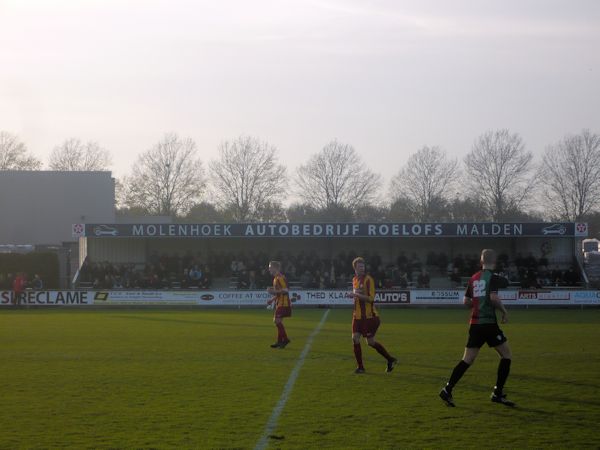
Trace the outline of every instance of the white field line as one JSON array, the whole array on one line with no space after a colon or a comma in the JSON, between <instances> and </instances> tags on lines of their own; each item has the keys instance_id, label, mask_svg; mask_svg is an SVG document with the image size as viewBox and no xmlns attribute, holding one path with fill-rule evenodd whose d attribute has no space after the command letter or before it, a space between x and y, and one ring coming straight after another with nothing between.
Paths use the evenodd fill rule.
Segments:
<instances>
[{"instance_id":1,"label":"white field line","mask_svg":"<svg viewBox=\"0 0 600 450\"><path fill-rule=\"evenodd\" d=\"M309 336L304 347L288 379L278 402L274 408L270 417L265 427L263 434L255 447L255 450L263 450L269 445L269 437L273 432L277 426L277 422L286 404L294 386L295 382L304 363L305 359L309 352L313 341L316 336L320 331L324 324L328 316L330 310L328 309L324 313L320 322L319 323Z\"/></svg>"}]
</instances>

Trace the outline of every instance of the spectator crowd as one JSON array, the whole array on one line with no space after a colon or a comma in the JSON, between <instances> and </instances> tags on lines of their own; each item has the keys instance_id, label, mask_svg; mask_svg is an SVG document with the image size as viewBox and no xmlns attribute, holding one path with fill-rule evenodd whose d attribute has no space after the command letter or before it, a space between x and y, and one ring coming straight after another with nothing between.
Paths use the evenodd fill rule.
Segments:
<instances>
[{"instance_id":1,"label":"spectator crowd","mask_svg":"<svg viewBox=\"0 0 600 450\"><path fill-rule=\"evenodd\" d=\"M38 273L31 276L21 272L16 273L0 273L0 290L16 290L18 291L26 289L42 290L44 288L44 284Z\"/></svg>"},{"instance_id":2,"label":"spectator crowd","mask_svg":"<svg viewBox=\"0 0 600 450\"><path fill-rule=\"evenodd\" d=\"M146 263L124 263L96 262L86 259L80 270L79 281L97 289L156 289L177 288L208 289L214 287L215 280L228 280L225 287L241 289L263 289L271 284L272 279L267 270L268 260L273 259L282 261L283 271L294 288L319 289L346 288L351 281L353 274L351 262L359 254L355 251L342 252L332 258L321 257L315 252L303 252L298 253L282 252L272 255L261 252L234 253L230 252L179 255L153 252ZM359 253L367 261L367 269L375 279L377 288L430 288L432 278L443 279L448 287L464 286L466 279L479 269L479 256L459 254L450 259L446 253L429 252L423 260L415 253L408 255L401 251L393 262L384 262L379 254L367 251ZM560 286L570 287L579 285L580 279L579 273L573 265L565 271L556 264L551 267L546 257L536 258L531 254L524 256L518 254L514 260L510 260L507 254L499 254L497 271L508 278L512 286L524 288L536 288Z\"/></svg>"}]
</instances>

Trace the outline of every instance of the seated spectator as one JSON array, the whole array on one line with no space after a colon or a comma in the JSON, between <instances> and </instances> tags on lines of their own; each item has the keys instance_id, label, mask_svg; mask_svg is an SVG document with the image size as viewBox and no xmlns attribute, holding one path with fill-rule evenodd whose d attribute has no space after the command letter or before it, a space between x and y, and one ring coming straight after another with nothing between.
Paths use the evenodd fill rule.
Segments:
<instances>
[{"instance_id":1,"label":"seated spectator","mask_svg":"<svg viewBox=\"0 0 600 450\"><path fill-rule=\"evenodd\" d=\"M538 285L536 272L532 270L526 269L523 273L523 275L521 279L521 287L525 289L536 289L541 287L542 286Z\"/></svg>"},{"instance_id":2,"label":"seated spectator","mask_svg":"<svg viewBox=\"0 0 600 450\"><path fill-rule=\"evenodd\" d=\"M552 271L551 274L551 282L554 286L558 286L562 284L563 282L563 274L558 265L556 265Z\"/></svg>"},{"instance_id":3,"label":"seated spectator","mask_svg":"<svg viewBox=\"0 0 600 450\"><path fill-rule=\"evenodd\" d=\"M102 289L111 289L113 285L113 281L111 276L108 273L107 276L106 274L102 283Z\"/></svg>"},{"instance_id":4,"label":"seated spectator","mask_svg":"<svg viewBox=\"0 0 600 450\"><path fill-rule=\"evenodd\" d=\"M190 280L190 285L196 286L200 286L202 278L202 271L197 267L199 266L195 265L188 271L188 276Z\"/></svg>"},{"instance_id":5,"label":"seated spectator","mask_svg":"<svg viewBox=\"0 0 600 450\"><path fill-rule=\"evenodd\" d=\"M420 288L429 288L430 286L430 277L425 268L423 268L418 276L417 281L417 287Z\"/></svg>"},{"instance_id":6,"label":"seated spectator","mask_svg":"<svg viewBox=\"0 0 600 450\"><path fill-rule=\"evenodd\" d=\"M394 285L398 286L402 289L406 289L408 286L409 281L407 273L404 271L396 271L396 276L394 279Z\"/></svg>"},{"instance_id":7,"label":"seated spectator","mask_svg":"<svg viewBox=\"0 0 600 450\"><path fill-rule=\"evenodd\" d=\"M508 265L508 267L506 275L509 281L512 282L518 282L519 280L519 274L517 266L513 263L512 263Z\"/></svg>"},{"instance_id":8,"label":"seated spectator","mask_svg":"<svg viewBox=\"0 0 600 450\"><path fill-rule=\"evenodd\" d=\"M336 284L336 288L339 289L345 289L347 288L348 280L345 274L343 273L339 273L341 274L337 277Z\"/></svg>"},{"instance_id":9,"label":"seated spectator","mask_svg":"<svg viewBox=\"0 0 600 450\"><path fill-rule=\"evenodd\" d=\"M300 279L302 287L306 289L310 289L311 288L312 280L313 282L312 277L309 271L307 269L302 275Z\"/></svg>"},{"instance_id":10,"label":"seated spectator","mask_svg":"<svg viewBox=\"0 0 600 450\"><path fill-rule=\"evenodd\" d=\"M237 276L239 272L239 265L237 261L236 260L232 260L230 265L231 275L233 276Z\"/></svg>"},{"instance_id":11,"label":"seated spectator","mask_svg":"<svg viewBox=\"0 0 600 450\"><path fill-rule=\"evenodd\" d=\"M120 276L115 276L113 280L113 283L112 288L115 289L122 289L123 287L123 285L122 280Z\"/></svg>"},{"instance_id":12,"label":"seated spectator","mask_svg":"<svg viewBox=\"0 0 600 450\"><path fill-rule=\"evenodd\" d=\"M256 272L254 270L250 270L248 274L248 288L252 290L257 288L256 276Z\"/></svg>"},{"instance_id":13,"label":"seated spectator","mask_svg":"<svg viewBox=\"0 0 600 450\"><path fill-rule=\"evenodd\" d=\"M327 272L326 271L323 275L323 285L324 287L320 289L330 289L334 287L334 286L331 281L331 277L329 273Z\"/></svg>"},{"instance_id":14,"label":"seated spectator","mask_svg":"<svg viewBox=\"0 0 600 450\"><path fill-rule=\"evenodd\" d=\"M201 288L205 289L209 289L212 285L212 278L211 271L209 266L205 266L201 282Z\"/></svg>"},{"instance_id":15,"label":"seated spectator","mask_svg":"<svg viewBox=\"0 0 600 450\"><path fill-rule=\"evenodd\" d=\"M457 288L462 286L462 281L460 273L459 267L454 267L450 277L449 277L453 288Z\"/></svg>"},{"instance_id":16,"label":"seated spectator","mask_svg":"<svg viewBox=\"0 0 600 450\"><path fill-rule=\"evenodd\" d=\"M244 270L238 276L238 289L247 289L249 288L250 282L248 272Z\"/></svg>"},{"instance_id":17,"label":"seated spectator","mask_svg":"<svg viewBox=\"0 0 600 450\"><path fill-rule=\"evenodd\" d=\"M162 281L158 275L159 274L154 273L151 277L149 281L149 287L153 289L160 289L164 286L163 285Z\"/></svg>"},{"instance_id":18,"label":"seated spectator","mask_svg":"<svg viewBox=\"0 0 600 450\"><path fill-rule=\"evenodd\" d=\"M550 273L547 267L543 266L540 266L538 272L538 284L542 286L550 286L551 284Z\"/></svg>"},{"instance_id":19,"label":"seated spectator","mask_svg":"<svg viewBox=\"0 0 600 450\"><path fill-rule=\"evenodd\" d=\"M184 267L183 272L181 278L181 287L184 288L188 288L190 284L189 271L189 269L185 268Z\"/></svg>"},{"instance_id":20,"label":"seated spectator","mask_svg":"<svg viewBox=\"0 0 600 450\"><path fill-rule=\"evenodd\" d=\"M329 285L332 289L333 288L336 286L336 272L335 265L333 261L331 261L329 268Z\"/></svg>"},{"instance_id":21,"label":"seated spectator","mask_svg":"<svg viewBox=\"0 0 600 450\"><path fill-rule=\"evenodd\" d=\"M40 277L39 274L35 274L31 284L33 289L36 290L42 290L43 288L43 282Z\"/></svg>"},{"instance_id":22,"label":"seated spectator","mask_svg":"<svg viewBox=\"0 0 600 450\"><path fill-rule=\"evenodd\" d=\"M564 275L564 280L566 285L570 287L573 287L577 285L580 280L579 281L579 276L572 266L571 266Z\"/></svg>"}]
</instances>

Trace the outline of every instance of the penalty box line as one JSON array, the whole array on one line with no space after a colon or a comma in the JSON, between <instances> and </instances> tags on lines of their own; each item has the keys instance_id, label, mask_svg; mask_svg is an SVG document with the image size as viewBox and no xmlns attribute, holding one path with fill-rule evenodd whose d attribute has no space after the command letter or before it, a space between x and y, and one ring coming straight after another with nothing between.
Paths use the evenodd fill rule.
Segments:
<instances>
[{"instance_id":1,"label":"penalty box line","mask_svg":"<svg viewBox=\"0 0 600 450\"><path fill-rule=\"evenodd\" d=\"M256 445L254 450L264 450L268 445L270 436L276 428L278 420L286 404L294 386L295 382L304 363L305 359L309 352L313 341L316 336L320 331L326 320L330 311L328 308L323 315L319 323L309 336L303 349L287 381L281 396L278 402L274 408L270 417L265 427L263 435Z\"/></svg>"}]
</instances>

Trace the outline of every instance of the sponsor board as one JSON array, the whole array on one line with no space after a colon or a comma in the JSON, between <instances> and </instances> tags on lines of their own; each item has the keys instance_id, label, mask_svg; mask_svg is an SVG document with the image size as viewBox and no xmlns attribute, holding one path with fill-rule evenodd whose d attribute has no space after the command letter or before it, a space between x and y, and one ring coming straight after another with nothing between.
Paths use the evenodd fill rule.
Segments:
<instances>
[{"instance_id":1,"label":"sponsor board","mask_svg":"<svg viewBox=\"0 0 600 450\"><path fill-rule=\"evenodd\" d=\"M537 300L538 298L538 292L535 290L528 290L526 291L518 291L517 300Z\"/></svg>"},{"instance_id":2,"label":"sponsor board","mask_svg":"<svg viewBox=\"0 0 600 450\"><path fill-rule=\"evenodd\" d=\"M139 291L99 291L95 293L95 304L116 305L114 304L129 305L198 305L206 306L213 305L217 306L236 305L253 305L260 306L264 305L272 296L265 291L212 291L190 290L179 290L147 291L141 290ZM292 302L298 301L301 295L295 292L290 294Z\"/></svg>"},{"instance_id":3,"label":"sponsor board","mask_svg":"<svg viewBox=\"0 0 600 450\"><path fill-rule=\"evenodd\" d=\"M19 305L30 306L85 306L94 304L94 292L82 290L74 291L39 291L27 290L21 294L19 300ZM14 303L14 293L11 291L0 291L0 306L12 306Z\"/></svg>"},{"instance_id":4,"label":"sponsor board","mask_svg":"<svg viewBox=\"0 0 600 450\"><path fill-rule=\"evenodd\" d=\"M265 291L97 291L94 297L96 304L190 304L223 306L228 305L251 305L260 306L264 305L272 296ZM351 305L353 301L348 295L349 291L343 290L303 290L290 292L291 304L308 305ZM410 304L410 290L404 290L400 291L382 290L376 292L375 303L380 304Z\"/></svg>"},{"instance_id":5,"label":"sponsor board","mask_svg":"<svg viewBox=\"0 0 600 450\"><path fill-rule=\"evenodd\" d=\"M571 299L574 304L578 304L582 305L587 304L600 304L600 291L597 290L593 291L571 291Z\"/></svg>"},{"instance_id":6,"label":"sponsor board","mask_svg":"<svg viewBox=\"0 0 600 450\"><path fill-rule=\"evenodd\" d=\"M353 305L353 298L349 297L350 290L307 290L298 292L298 304L315 305ZM411 294L409 290L378 290L375 295L375 304L410 304ZM295 294L292 291L292 296Z\"/></svg>"},{"instance_id":7,"label":"sponsor board","mask_svg":"<svg viewBox=\"0 0 600 450\"><path fill-rule=\"evenodd\" d=\"M411 303L416 304L430 304L434 305L455 304L461 304L464 296L464 290L451 290L439 289L437 290L413 290L411 293Z\"/></svg>"},{"instance_id":8,"label":"sponsor board","mask_svg":"<svg viewBox=\"0 0 600 450\"><path fill-rule=\"evenodd\" d=\"M40 291L27 290L20 296L20 304L28 306L74 306L103 305L171 305L264 306L272 296L265 291L221 291L175 290L148 291L144 290L116 290L94 291L79 290L61 291L56 290ZM499 297L509 305L600 305L600 290L500 290ZM464 294L462 290L450 289L427 290L414 289L410 290L376 290L375 303L379 304L416 305L461 305ZM290 299L294 305L345 305L350 306L354 303L347 290L295 290L290 292ZM0 306L13 306L13 291L0 291Z\"/></svg>"},{"instance_id":9,"label":"sponsor board","mask_svg":"<svg viewBox=\"0 0 600 450\"><path fill-rule=\"evenodd\" d=\"M300 297L298 304L315 305L351 305L353 300L347 295L351 292L348 290L307 290L303 291L297 291Z\"/></svg>"},{"instance_id":10,"label":"sponsor board","mask_svg":"<svg viewBox=\"0 0 600 450\"><path fill-rule=\"evenodd\" d=\"M380 304L409 304L411 301L411 292L408 290L382 290L380 291L376 291L375 298L375 303Z\"/></svg>"},{"instance_id":11,"label":"sponsor board","mask_svg":"<svg viewBox=\"0 0 600 450\"><path fill-rule=\"evenodd\" d=\"M196 304L200 293L199 291L161 291L129 290L113 290L109 291L94 291L94 303L97 305L129 304L130 305L142 304L155 305L161 304L182 305L192 305Z\"/></svg>"},{"instance_id":12,"label":"sponsor board","mask_svg":"<svg viewBox=\"0 0 600 450\"><path fill-rule=\"evenodd\" d=\"M455 237L560 237L587 236L588 230L586 223L477 223L470 222L466 223L295 223L248 223L226 224L89 224L72 224L72 234L79 236L106 238L140 237L147 238L160 238L164 237L189 238L217 237L222 238L247 238L280 237L293 238L344 237Z\"/></svg>"},{"instance_id":13,"label":"sponsor board","mask_svg":"<svg viewBox=\"0 0 600 450\"><path fill-rule=\"evenodd\" d=\"M517 301L519 296L519 291L515 290L500 290L498 293L499 297L502 301L506 301L510 302Z\"/></svg>"},{"instance_id":14,"label":"sponsor board","mask_svg":"<svg viewBox=\"0 0 600 450\"><path fill-rule=\"evenodd\" d=\"M554 291L548 290L518 290L518 300L527 300L550 301L566 301L570 300L570 296L571 292L566 290L558 290Z\"/></svg>"},{"instance_id":15,"label":"sponsor board","mask_svg":"<svg viewBox=\"0 0 600 450\"><path fill-rule=\"evenodd\" d=\"M225 305L266 305L266 303L272 296L265 291L221 291L201 292L196 293L201 295L198 300L198 304Z\"/></svg>"}]
</instances>

